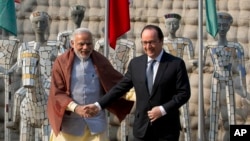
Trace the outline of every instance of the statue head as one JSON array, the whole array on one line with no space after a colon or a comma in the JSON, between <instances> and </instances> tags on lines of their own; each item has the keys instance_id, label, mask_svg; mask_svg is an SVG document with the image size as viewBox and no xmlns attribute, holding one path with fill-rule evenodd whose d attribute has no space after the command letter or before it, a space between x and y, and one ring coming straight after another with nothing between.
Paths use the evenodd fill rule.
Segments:
<instances>
[{"instance_id":1,"label":"statue head","mask_svg":"<svg viewBox=\"0 0 250 141\"><path fill-rule=\"evenodd\" d=\"M71 12L70 10L71 14L70 15L72 20L77 26L77 28L79 28L84 17L85 11L86 8L84 6L80 5L74 5L76 6L71 6L70 8Z\"/></svg>"},{"instance_id":2,"label":"statue head","mask_svg":"<svg viewBox=\"0 0 250 141\"><path fill-rule=\"evenodd\" d=\"M181 18L182 17L178 14L174 13L171 13L164 15L165 19L165 25L169 33L174 33L179 29L179 25Z\"/></svg>"},{"instance_id":3,"label":"statue head","mask_svg":"<svg viewBox=\"0 0 250 141\"><path fill-rule=\"evenodd\" d=\"M233 18L232 17L229 13L223 12L217 12L217 17L218 27L218 31L219 35L224 35L229 31L230 27L233 22Z\"/></svg>"},{"instance_id":4,"label":"statue head","mask_svg":"<svg viewBox=\"0 0 250 141\"><path fill-rule=\"evenodd\" d=\"M47 12L39 11L34 11L36 12L32 12L30 16L30 20L32 24L32 27L35 33L42 34L44 34L47 28L48 28L49 18L49 14L48 16Z\"/></svg>"}]
</instances>

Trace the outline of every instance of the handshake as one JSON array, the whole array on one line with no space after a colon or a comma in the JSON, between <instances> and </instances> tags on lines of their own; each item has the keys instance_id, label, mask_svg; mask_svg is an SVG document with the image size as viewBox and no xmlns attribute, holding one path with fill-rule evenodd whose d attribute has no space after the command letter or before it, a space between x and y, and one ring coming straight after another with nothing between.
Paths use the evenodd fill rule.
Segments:
<instances>
[{"instance_id":1,"label":"handshake","mask_svg":"<svg viewBox=\"0 0 250 141\"><path fill-rule=\"evenodd\" d=\"M82 117L87 118L93 117L98 114L100 110L99 107L94 104L89 104L87 105L77 105L74 111L76 113Z\"/></svg>"}]
</instances>

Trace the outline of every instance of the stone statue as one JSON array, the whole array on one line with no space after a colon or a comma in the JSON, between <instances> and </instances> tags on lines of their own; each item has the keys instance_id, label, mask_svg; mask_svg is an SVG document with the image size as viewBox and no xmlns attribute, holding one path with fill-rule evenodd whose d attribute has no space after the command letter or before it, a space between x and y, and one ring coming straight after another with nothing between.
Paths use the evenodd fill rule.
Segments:
<instances>
[{"instance_id":1,"label":"stone statue","mask_svg":"<svg viewBox=\"0 0 250 141\"><path fill-rule=\"evenodd\" d=\"M187 50L189 61L194 64L192 65L197 65L197 60L194 59L194 50L193 45L190 39L182 37L178 37L176 36L176 32L179 28L181 17L179 14L174 13L170 13L165 15L165 26L168 32L167 38L166 36L164 39L164 45L163 47L166 51L167 52L173 55L178 57L183 58L184 52L186 50ZM188 102L181 107L182 113L183 125L183 130L185 138L185 141L191 141L191 132L190 123L189 106L189 102Z\"/></svg>"},{"instance_id":2,"label":"stone statue","mask_svg":"<svg viewBox=\"0 0 250 141\"><path fill-rule=\"evenodd\" d=\"M113 66L116 70L123 74L125 74L127 66L130 61L134 56L135 58L135 44L133 41L123 38L126 36L124 35L117 40L116 44L116 48L114 49L110 47L109 48L109 53L107 57ZM102 38L97 41L96 41L94 49L100 53L104 55L104 51L105 43L104 38ZM104 27L102 30L103 34L104 32Z\"/></svg>"},{"instance_id":3,"label":"stone statue","mask_svg":"<svg viewBox=\"0 0 250 141\"><path fill-rule=\"evenodd\" d=\"M193 64L193 65L197 65L197 61L194 57L195 54L194 51L193 45L191 40L187 38L183 37L177 37L176 35L176 31L179 29L181 17L179 14L174 13L170 13L165 15L165 26L168 32L167 38L166 36L164 39L164 49L169 53L178 57L183 58L184 52L186 50L187 50L189 62Z\"/></svg>"},{"instance_id":4,"label":"stone statue","mask_svg":"<svg viewBox=\"0 0 250 141\"><path fill-rule=\"evenodd\" d=\"M126 72L128 64L129 63L131 59L135 57L135 44L133 41L126 39L125 40L125 35L123 36L117 40L116 44L116 48L114 49L110 47L109 48L109 53L107 57L113 66L116 70L123 74ZM122 132L120 133L121 139L122 140L133 140L129 135L129 126L128 128L129 122L129 116L131 115L128 115L125 119L125 120L121 122L121 128ZM105 43L104 38L102 38L97 41L96 41L94 49L100 53L104 55L104 51ZM135 92L133 88L126 94L125 98L129 100L135 101ZM103 34L104 32L104 27L102 30ZM108 118L109 120L112 118ZM112 121L108 121L109 123ZM110 116L112 115L110 114L109 114Z\"/></svg>"},{"instance_id":5,"label":"stone statue","mask_svg":"<svg viewBox=\"0 0 250 141\"><path fill-rule=\"evenodd\" d=\"M35 128L40 128L42 141L45 141L49 140L50 130L48 119L46 113L47 99L50 85L51 67L52 69L53 62L58 53L58 49L56 45L57 41L47 41L45 38L45 32L49 25L49 16L46 12L40 11L31 12L30 19L33 29L35 33L35 41L26 42L22 43L18 50L18 58L17 63L13 66L16 66L16 70L20 70L21 67L22 75L22 87L14 93L13 114L13 120L8 125L9 128L14 128L18 129L19 125L20 134L19 141L35 141Z\"/></svg>"},{"instance_id":6,"label":"stone statue","mask_svg":"<svg viewBox=\"0 0 250 141\"><path fill-rule=\"evenodd\" d=\"M74 30L75 29L80 27L83 19L84 17L85 11L85 7L81 5L75 5L70 7L70 13L71 11L70 15L71 19L74 24L74 29L72 30L65 31L58 33L57 40L59 43L59 48L60 50L59 55L63 53L64 52L69 48L70 48L70 37Z\"/></svg>"},{"instance_id":7,"label":"stone statue","mask_svg":"<svg viewBox=\"0 0 250 141\"><path fill-rule=\"evenodd\" d=\"M17 89L20 88L20 79L21 73L15 73L9 74L8 71L11 67L12 65L16 63L17 55L17 51L20 41L21 40L16 39L12 38L14 39L2 40L0 40L0 81L3 82L2 80L4 79L4 83L5 84L1 83L0 88L0 93L2 96L3 94L5 98L3 99L1 99L3 104L2 107L5 107L4 118L4 133L1 134L4 134L4 139L12 137L16 132L13 132L13 130L9 130L6 126L8 123L12 115L12 108L11 110L12 102L12 97Z\"/></svg>"},{"instance_id":8,"label":"stone statue","mask_svg":"<svg viewBox=\"0 0 250 141\"><path fill-rule=\"evenodd\" d=\"M211 57L212 62L214 66L214 70L212 76L211 86L210 109L210 124L209 141L216 141L217 136L218 132L218 123L220 108L220 96L224 89L225 90L227 103L228 121L229 125L233 125L236 124L235 113L235 98L234 93L233 76L232 71L233 67L233 63L236 63L240 78L240 83L242 87L242 96L245 97L247 96L246 78L246 74L244 58L244 50L240 43L236 42L231 42L227 40L227 34L233 21L233 19L231 15L225 12L217 12L218 26L218 41L212 42L205 46L204 51L204 63L206 59L207 52L209 52Z\"/></svg>"}]
</instances>

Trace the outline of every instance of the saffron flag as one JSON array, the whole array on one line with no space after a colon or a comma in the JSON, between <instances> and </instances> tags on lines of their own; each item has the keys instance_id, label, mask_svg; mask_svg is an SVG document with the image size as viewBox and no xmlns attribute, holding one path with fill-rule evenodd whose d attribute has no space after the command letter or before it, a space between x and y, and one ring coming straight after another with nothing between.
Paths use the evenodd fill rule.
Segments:
<instances>
[{"instance_id":1,"label":"saffron flag","mask_svg":"<svg viewBox=\"0 0 250 141\"><path fill-rule=\"evenodd\" d=\"M14 0L0 0L0 28L1 28L12 34L16 36L17 34L17 29L16 18L16 14Z\"/></svg>"},{"instance_id":2,"label":"saffron flag","mask_svg":"<svg viewBox=\"0 0 250 141\"><path fill-rule=\"evenodd\" d=\"M117 38L118 38L125 33L130 30L130 23L129 6L129 1L127 0L109 0L109 17L108 24L109 28L108 35L109 43L112 48L115 49L116 43Z\"/></svg>"},{"instance_id":3,"label":"saffron flag","mask_svg":"<svg viewBox=\"0 0 250 141\"><path fill-rule=\"evenodd\" d=\"M216 1L214 0L206 0L206 27L207 31L211 36L215 37L218 31L217 13L216 6Z\"/></svg>"}]
</instances>

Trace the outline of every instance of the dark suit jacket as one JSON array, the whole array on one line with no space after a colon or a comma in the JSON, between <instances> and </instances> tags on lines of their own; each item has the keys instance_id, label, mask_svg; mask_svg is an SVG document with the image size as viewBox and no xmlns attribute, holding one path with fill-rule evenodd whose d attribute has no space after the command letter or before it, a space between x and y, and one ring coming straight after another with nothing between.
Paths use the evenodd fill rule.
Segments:
<instances>
[{"instance_id":1,"label":"dark suit jacket","mask_svg":"<svg viewBox=\"0 0 250 141\"><path fill-rule=\"evenodd\" d=\"M180 129L180 121L179 108L189 100L190 96L190 87L189 80L185 64L183 60L167 53L164 50L159 66L154 83L152 90L152 94L150 95L147 88L146 79L147 55L143 55L139 57L132 59L128 67L128 70L125 75L123 79L106 94L99 102L100 106L104 108L117 99L123 95L125 91L129 91L130 88L134 87L136 95L136 105L135 118L133 128L133 133L135 137L140 138L144 137L148 126L150 121L147 115L147 111L151 109L152 107L162 105L167 113L165 116L163 116L152 123L155 128L157 133L159 137L165 134L165 135L172 132L177 133Z\"/></svg>"}]
</instances>

